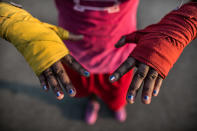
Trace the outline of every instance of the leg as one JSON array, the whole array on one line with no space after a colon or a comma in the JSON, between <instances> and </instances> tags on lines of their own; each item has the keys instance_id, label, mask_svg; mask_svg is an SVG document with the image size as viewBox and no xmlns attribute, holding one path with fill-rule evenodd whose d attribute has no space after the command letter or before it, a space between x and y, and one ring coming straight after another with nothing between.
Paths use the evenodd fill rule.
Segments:
<instances>
[{"instance_id":1,"label":"leg","mask_svg":"<svg viewBox=\"0 0 197 131\"><path fill-rule=\"evenodd\" d=\"M94 80L94 75L90 75L90 77L88 78L82 76L78 73L72 69L66 66L65 65L66 72L67 72L72 83L76 90L77 91L76 96L77 97L81 98L82 97L88 97L88 101L85 114L85 122L86 120L87 124L92 125L96 122L98 114L99 108L100 110L100 104L99 106L98 100L96 95L92 93Z\"/></svg>"},{"instance_id":2,"label":"leg","mask_svg":"<svg viewBox=\"0 0 197 131\"><path fill-rule=\"evenodd\" d=\"M87 108L86 106L85 120L87 124L91 125L95 124L95 123L97 119L98 113L100 108L100 104L99 103L96 95L95 94L91 94L93 95L89 96L88 101Z\"/></svg>"},{"instance_id":3,"label":"leg","mask_svg":"<svg viewBox=\"0 0 197 131\"><path fill-rule=\"evenodd\" d=\"M126 96L130 83L132 79L133 73L132 69L131 71L126 74L118 81L114 83L110 83L108 79L109 79L110 74L100 74L95 76L95 83L94 93L102 99L115 114L116 119L122 122L126 119L126 112L125 108L126 102Z\"/></svg>"}]
</instances>

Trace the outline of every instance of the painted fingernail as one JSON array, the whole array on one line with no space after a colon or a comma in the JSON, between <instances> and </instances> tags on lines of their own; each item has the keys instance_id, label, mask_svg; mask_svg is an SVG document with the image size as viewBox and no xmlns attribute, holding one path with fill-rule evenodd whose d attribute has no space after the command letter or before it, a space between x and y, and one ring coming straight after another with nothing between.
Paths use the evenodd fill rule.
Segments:
<instances>
[{"instance_id":1,"label":"painted fingernail","mask_svg":"<svg viewBox=\"0 0 197 131\"><path fill-rule=\"evenodd\" d=\"M84 75L87 77L91 75L90 74L88 71L84 71Z\"/></svg>"},{"instance_id":2,"label":"painted fingernail","mask_svg":"<svg viewBox=\"0 0 197 131\"><path fill-rule=\"evenodd\" d=\"M58 98L61 94L58 90L58 92L57 91L56 95Z\"/></svg>"},{"instance_id":3,"label":"painted fingernail","mask_svg":"<svg viewBox=\"0 0 197 131\"><path fill-rule=\"evenodd\" d=\"M110 80L113 81L115 80L115 76L113 74L111 77L110 75Z\"/></svg>"},{"instance_id":4,"label":"painted fingernail","mask_svg":"<svg viewBox=\"0 0 197 131\"><path fill-rule=\"evenodd\" d=\"M47 86L45 85L44 84L43 88L45 91L48 90Z\"/></svg>"},{"instance_id":5,"label":"painted fingernail","mask_svg":"<svg viewBox=\"0 0 197 131\"><path fill-rule=\"evenodd\" d=\"M64 98L64 94L59 91L56 93L56 95L58 100L62 100Z\"/></svg>"},{"instance_id":6,"label":"painted fingernail","mask_svg":"<svg viewBox=\"0 0 197 131\"><path fill-rule=\"evenodd\" d=\"M154 89L153 94L156 94L158 92L155 90Z\"/></svg>"},{"instance_id":7,"label":"painted fingernail","mask_svg":"<svg viewBox=\"0 0 197 131\"><path fill-rule=\"evenodd\" d=\"M73 89L70 89L68 93L71 94L75 93L74 92Z\"/></svg>"},{"instance_id":8,"label":"painted fingernail","mask_svg":"<svg viewBox=\"0 0 197 131\"><path fill-rule=\"evenodd\" d=\"M147 100L149 99L149 96L144 96L144 99Z\"/></svg>"},{"instance_id":9,"label":"painted fingernail","mask_svg":"<svg viewBox=\"0 0 197 131\"><path fill-rule=\"evenodd\" d=\"M128 99L131 100L133 100L134 96L132 95L128 95Z\"/></svg>"}]
</instances>

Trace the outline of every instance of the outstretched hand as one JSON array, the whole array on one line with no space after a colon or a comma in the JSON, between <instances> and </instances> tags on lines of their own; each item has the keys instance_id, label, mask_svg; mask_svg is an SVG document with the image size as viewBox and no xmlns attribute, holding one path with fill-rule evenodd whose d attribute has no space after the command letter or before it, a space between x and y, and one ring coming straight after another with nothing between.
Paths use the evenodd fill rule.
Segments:
<instances>
[{"instance_id":1,"label":"outstretched hand","mask_svg":"<svg viewBox=\"0 0 197 131\"><path fill-rule=\"evenodd\" d=\"M44 71L43 72L39 77L40 82L42 87L45 91L48 91L50 87L51 88L55 94L57 99L60 100L64 98L64 93L62 87L61 89L61 85L63 86L66 92L70 97L74 97L76 95L76 91L72 84L64 67L63 64L68 66L72 68L78 72L82 75L86 77L90 76L89 75L89 72L84 69L70 54L68 54L60 60L55 63L49 68ZM71 33L69 33L69 37L68 40L75 40L75 41L83 39L83 36L79 35L75 35Z\"/></svg>"},{"instance_id":2,"label":"outstretched hand","mask_svg":"<svg viewBox=\"0 0 197 131\"><path fill-rule=\"evenodd\" d=\"M132 68L136 67L137 69L135 73L132 81L127 94L127 99L128 103L133 104L140 88L141 87L143 88L142 92L141 99L144 104L150 104L151 102L152 96L157 96L159 92L163 79L158 73L158 72L149 66L145 64L138 61L131 56L129 56L125 62L110 76L110 81L113 82L114 82L120 79L125 73L129 72ZM118 48L123 46L128 42L126 39L125 35L124 37L121 38L121 39L115 46ZM136 42L136 43L138 42L134 41L133 42ZM129 41L131 43L132 41Z\"/></svg>"}]
</instances>

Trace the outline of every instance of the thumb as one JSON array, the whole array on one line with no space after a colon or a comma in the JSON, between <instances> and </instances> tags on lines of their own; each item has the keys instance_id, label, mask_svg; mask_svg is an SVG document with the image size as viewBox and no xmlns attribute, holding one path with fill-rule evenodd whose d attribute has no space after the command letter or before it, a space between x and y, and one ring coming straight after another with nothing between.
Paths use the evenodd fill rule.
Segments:
<instances>
[{"instance_id":1,"label":"thumb","mask_svg":"<svg viewBox=\"0 0 197 131\"><path fill-rule=\"evenodd\" d=\"M129 43L136 43L137 44L141 38L143 35L144 37L145 32L141 31L136 31L130 34L126 35L126 42Z\"/></svg>"},{"instance_id":2,"label":"thumb","mask_svg":"<svg viewBox=\"0 0 197 131\"><path fill-rule=\"evenodd\" d=\"M119 48L125 45L126 43L126 36L122 36L121 38L115 45L116 48Z\"/></svg>"},{"instance_id":3,"label":"thumb","mask_svg":"<svg viewBox=\"0 0 197 131\"><path fill-rule=\"evenodd\" d=\"M84 38L83 35L78 35L71 33L68 31L62 28L51 24L45 23L43 23L44 26L49 28L56 32L57 35L63 40L70 40L75 41L82 40Z\"/></svg>"},{"instance_id":4,"label":"thumb","mask_svg":"<svg viewBox=\"0 0 197 131\"><path fill-rule=\"evenodd\" d=\"M115 45L116 48L119 48L123 46L128 43L132 44L135 43L136 45L143 34L139 31L135 31L137 32L134 32L130 34L123 36Z\"/></svg>"},{"instance_id":5,"label":"thumb","mask_svg":"<svg viewBox=\"0 0 197 131\"><path fill-rule=\"evenodd\" d=\"M82 35L77 35L70 32L69 31L69 35L67 40L76 41L83 40L84 36Z\"/></svg>"}]
</instances>

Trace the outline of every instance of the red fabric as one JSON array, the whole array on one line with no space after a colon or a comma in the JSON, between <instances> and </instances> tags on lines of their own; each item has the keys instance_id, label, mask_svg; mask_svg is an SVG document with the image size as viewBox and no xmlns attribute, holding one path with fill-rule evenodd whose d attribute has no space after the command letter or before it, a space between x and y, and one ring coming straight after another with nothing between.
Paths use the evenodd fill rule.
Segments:
<instances>
[{"instance_id":1,"label":"red fabric","mask_svg":"<svg viewBox=\"0 0 197 131\"><path fill-rule=\"evenodd\" d=\"M126 96L130 83L132 79L133 70L132 70L123 76L119 81L112 83L109 82L109 78L110 74L91 74L89 78L82 76L78 73L70 68L66 66L65 67L65 68L71 81L75 88L77 92L76 97L86 97L92 95L90 94L94 94L103 100L105 104L107 104L110 109L114 111L116 111L122 107L125 106L126 102Z\"/></svg>"},{"instance_id":2,"label":"red fabric","mask_svg":"<svg viewBox=\"0 0 197 131\"><path fill-rule=\"evenodd\" d=\"M195 2L191 2L187 4L186 4L179 9L173 11L164 17L159 23L149 26L143 30L139 31L138 31L127 36L126 40L128 41L126 42L134 42L138 44L134 50L131 54L134 58L150 66L159 72L160 75L164 78L166 77L169 71L180 55L185 47L187 45L196 37L197 33L197 3Z\"/></svg>"}]
</instances>

